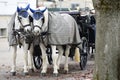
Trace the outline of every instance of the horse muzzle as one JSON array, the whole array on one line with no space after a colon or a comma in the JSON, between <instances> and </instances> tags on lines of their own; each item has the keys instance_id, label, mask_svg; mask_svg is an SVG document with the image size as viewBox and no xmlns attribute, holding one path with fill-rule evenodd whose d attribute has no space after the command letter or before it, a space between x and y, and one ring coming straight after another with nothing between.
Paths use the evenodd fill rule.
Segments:
<instances>
[{"instance_id":1,"label":"horse muzzle","mask_svg":"<svg viewBox=\"0 0 120 80\"><path fill-rule=\"evenodd\" d=\"M41 28L35 27L34 26L33 33L35 36L41 35L40 34L41 30L39 29Z\"/></svg>"},{"instance_id":2,"label":"horse muzzle","mask_svg":"<svg viewBox=\"0 0 120 80\"><path fill-rule=\"evenodd\" d=\"M32 30L31 26L28 26L24 28L24 31L28 33L32 32Z\"/></svg>"}]
</instances>

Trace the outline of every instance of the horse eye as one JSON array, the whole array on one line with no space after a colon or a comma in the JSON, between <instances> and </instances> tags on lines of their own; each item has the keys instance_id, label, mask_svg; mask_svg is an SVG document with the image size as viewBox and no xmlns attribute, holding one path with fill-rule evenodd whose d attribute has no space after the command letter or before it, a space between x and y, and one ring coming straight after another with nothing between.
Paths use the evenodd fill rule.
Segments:
<instances>
[{"instance_id":1,"label":"horse eye","mask_svg":"<svg viewBox=\"0 0 120 80\"><path fill-rule=\"evenodd\" d=\"M19 17L20 20L22 20L22 17Z\"/></svg>"}]
</instances>

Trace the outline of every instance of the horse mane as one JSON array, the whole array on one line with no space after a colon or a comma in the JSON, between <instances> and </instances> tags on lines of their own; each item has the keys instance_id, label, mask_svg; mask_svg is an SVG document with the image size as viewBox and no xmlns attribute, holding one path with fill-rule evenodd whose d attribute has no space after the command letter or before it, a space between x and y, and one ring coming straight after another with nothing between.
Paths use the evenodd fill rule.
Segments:
<instances>
[{"instance_id":1,"label":"horse mane","mask_svg":"<svg viewBox=\"0 0 120 80\"><path fill-rule=\"evenodd\" d=\"M33 20L32 16L29 15L29 21L30 23L34 21Z\"/></svg>"}]
</instances>

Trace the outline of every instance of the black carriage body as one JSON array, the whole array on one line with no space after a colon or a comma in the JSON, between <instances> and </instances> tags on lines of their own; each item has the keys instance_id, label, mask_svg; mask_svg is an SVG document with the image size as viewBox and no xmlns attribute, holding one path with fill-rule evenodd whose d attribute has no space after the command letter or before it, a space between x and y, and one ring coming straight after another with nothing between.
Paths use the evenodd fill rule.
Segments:
<instances>
[{"instance_id":1,"label":"black carriage body","mask_svg":"<svg viewBox=\"0 0 120 80\"><path fill-rule=\"evenodd\" d=\"M91 25L90 16L87 15L83 16L80 15L80 12L72 11L74 12L66 11L60 11L62 12L58 12L62 14L65 13L66 13L72 16L76 21L77 22L80 35L80 36L82 40L82 49L80 49L80 67L82 70L85 69L87 62L87 57L89 53L90 47L96 48L95 47L95 45L91 45L91 44L95 44L95 39L94 30L93 30ZM74 49L76 48L72 49L71 49L73 53L73 49L75 51Z\"/></svg>"},{"instance_id":2,"label":"black carriage body","mask_svg":"<svg viewBox=\"0 0 120 80\"><path fill-rule=\"evenodd\" d=\"M88 47L92 47L95 48L95 35L96 29L95 31L95 27L94 25L93 27L93 22L95 26L95 23L96 25L95 20L92 19L96 19L92 17L94 16L87 16L89 15L82 16L81 17L80 12L73 11L73 12L68 11L64 12L62 11L59 13L66 13L72 16L76 21L78 25L79 33L80 31L80 36L81 38L85 37L87 39L88 43Z\"/></svg>"},{"instance_id":3,"label":"black carriage body","mask_svg":"<svg viewBox=\"0 0 120 80\"><path fill-rule=\"evenodd\" d=\"M84 37L86 37L88 41L88 34L89 35L87 31L88 27L90 24L90 22L88 16L82 16L81 17L80 12L74 11L73 12L67 11L60 11L62 12L58 12L62 14L65 13L66 13L72 16L76 21L78 25L78 27L80 34L81 38Z\"/></svg>"}]
</instances>

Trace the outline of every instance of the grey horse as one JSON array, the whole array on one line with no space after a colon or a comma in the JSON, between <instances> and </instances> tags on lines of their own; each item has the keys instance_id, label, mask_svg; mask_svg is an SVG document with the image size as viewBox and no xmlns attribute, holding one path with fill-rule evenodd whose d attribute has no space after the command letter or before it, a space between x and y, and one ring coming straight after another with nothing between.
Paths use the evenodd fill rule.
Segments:
<instances>
[{"instance_id":1,"label":"grey horse","mask_svg":"<svg viewBox=\"0 0 120 80\"><path fill-rule=\"evenodd\" d=\"M64 70L68 72L68 56L70 52L69 52L72 45L75 45L77 49L78 47L78 46L81 42L80 34L79 33L77 24L73 17L67 14L61 14L49 12L47 8L45 7L40 7L35 10L34 10L30 8L31 12L33 13L32 18L33 16L33 26L34 24L33 30L33 34L36 36L40 37L40 44L39 42L42 52L42 56L43 62L42 67L43 65L41 73L44 74L47 72L47 62L46 51L45 53L46 49L46 45L50 45L52 50L53 67L53 74L58 75L58 71L62 55L63 55L64 51L63 47L61 46L65 45L66 46L65 53L65 58L66 56L65 61ZM56 55L56 48L57 48L59 53L58 58Z\"/></svg>"},{"instance_id":2,"label":"grey horse","mask_svg":"<svg viewBox=\"0 0 120 80\"><path fill-rule=\"evenodd\" d=\"M10 47L12 54L12 67L11 71L12 75L16 75L16 64L17 50L17 46L21 47L22 45L23 47L24 56L23 54L24 60L24 71L25 75L28 74L28 48L30 52L29 56L30 54L30 60L29 58L30 64L30 70L33 70L33 66L32 55L33 51L32 42L32 37L30 37L32 29L31 28L30 16L28 12L29 6L28 4L26 7L27 8L21 8L17 7L17 11L15 13L12 17L8 25L8 39L9 45L11 48Z\"/></svg>"}]
</instances>

